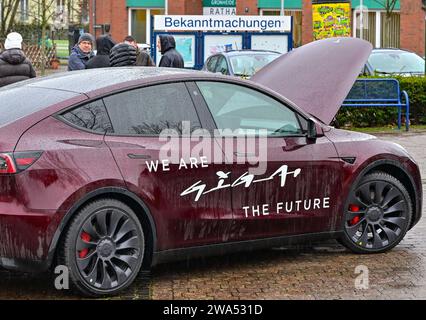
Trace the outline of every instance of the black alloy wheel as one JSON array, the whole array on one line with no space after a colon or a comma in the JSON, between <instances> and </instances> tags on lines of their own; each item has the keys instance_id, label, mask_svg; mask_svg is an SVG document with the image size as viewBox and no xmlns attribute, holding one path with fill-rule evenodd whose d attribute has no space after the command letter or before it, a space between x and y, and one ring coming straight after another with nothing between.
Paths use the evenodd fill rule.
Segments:
<instances>
[{"instance_id":1,"label":"black alloy wheel","mask_svg":"<svg viewBox=\"0 0 426 320\"><path fill-rule=\"evenodd\" d=\"M119 201L112 199L102 199L91 203L80 211L71 223L64 243L63 260L70 270L71 281L82 293L89 295L112 295L122 290L133 282L141 267L144 253L144 234L138 219L130 207Z\"/></svg>"},{"instance_id":2,"label":"black alloy wheel","mask_svg":"<svg viewBox=\"0 0 426 320\"><path fill-rule=\"evenodd\" d=\"M353 251L359 253L377 253L386 251L394 247L401 241L408 229L410 224L412 212L412 207L409 195L406 189L402 183L394 177L388 174L380 172L378 172L365 176L350 194L345 212L344 231L343 244Z\"/></svg>"}]
</instances>

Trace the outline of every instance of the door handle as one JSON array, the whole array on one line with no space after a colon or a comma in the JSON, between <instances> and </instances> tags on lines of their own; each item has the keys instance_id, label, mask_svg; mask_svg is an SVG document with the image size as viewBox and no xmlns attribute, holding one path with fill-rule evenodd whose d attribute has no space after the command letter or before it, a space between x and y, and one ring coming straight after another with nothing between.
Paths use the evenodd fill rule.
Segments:
<instances>
[{"instance_id":1,"label":"door handle","mask_svg":"<svg viewBox=\"0 0 426 320\"><path fill-rule=\"evenodd\" d=\"M238 152L234 152L234 155L237 156L256 156L256 154L254 153L248 153Z\"/></svg>"},{"instance_id":2,"label":"door handle","mask_svg":"<svg viewBox=\"0 0 426 320\"><path fill-rule=\"evenodd\" d=\"M127 154L127 156L131 159L150 159L151 157L150 155L138 154L134 154L130 153L132 154Z\"/></svg>"}]
</instances>

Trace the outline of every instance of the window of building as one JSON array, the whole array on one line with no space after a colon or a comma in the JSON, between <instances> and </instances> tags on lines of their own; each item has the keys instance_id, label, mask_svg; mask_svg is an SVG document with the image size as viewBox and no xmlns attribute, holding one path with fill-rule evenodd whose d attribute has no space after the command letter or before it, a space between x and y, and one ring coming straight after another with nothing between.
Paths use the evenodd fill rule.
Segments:
<instances>
[{"instance_id":1,"label":"window of building","mask_svg":"<svg viewBox=\"0 0 426 320\"><path fill-rule=\"evenodd\" d=\"M164 9L151 9L147 8L145 9L133 8L129 8L129 33L135 38L138 43L151 43L151 16L160 15L164 15Z\"/></svg>"},{"instance_id":2,"label":"window of building","mask_svg":"<svg viewBox=\"0 0 426 320\"><path fill-rule=\"evenodd\" d=\"M85 24L89 23L89 0L81 0L81 21L79 21L83 24Z\"/></svg>"},{"instance_id":3,"label":"window of building","mask_svg":"<svg viewBox=\"0 0 426 320\"><path fill-rule=\"evenodd\" d=\"M359 9L354 10L353 19L353 32L354 36L364 39L372 43L373 46L377 48L385 48L389 47L398 48L400 47L400 12L398 11L392 12L388 20L386 13L382 10L367 10L363 12L363 29L361 34L361 22Z\"/></svg>"},{"instance_id":4,"label":"window of building","mask_svg":"<svg viewBox=\"0 0 426 320\"><path fill-rule=\"evenodd\" d=\"M395 12L391 13L389 17L387 16L385 12L381 12L381 47L386 48L388 47L393 48L400 48L400 16L399 12Z\"/></svg>"},{"instance_id":5,"label":"window of building","mask_svg":"<svg viewBox=\"0 0 426 320\"><path fill-rule=\"evenodd\" d=\"M56 9L54 17L54 26L57 28L63 27L66 22L67 17L66 6L66 1L64 0L56 0Z\"/></svg>"},{"instance_id":6,"label":"window of building","mask_svg":"<svg viewBox=\"0 0 426 320\"><path fill-rule=\"evenodd\" d=\"M29 0L21 0L20 3L20 20L23 21L28 21L29 17Z\"/></svg>"},{"instance_id":7,"label":"window of building","mask_svg":"<svg viewBox=\"0 0 426 320\"><path fill-rule=\"evenodd\" d=\"M357 22L356 35L357 38L361 38L370 42L374 46L376 46L376 13L374 12L364 12L363 15L363 21L362 25L363 27L361 31L361 15L358 11L356 15Z\"/></svg>"},{"instance_id":8,"label":"window of building","mask_svg":"<svg viewBox=\"0 0 426 320\"><path fill-rule=\"evenodd\" d=\"M294 48L299 47L302 45L302 11L300 10L285 10L284 13L287 16L292 16L293 18L293 46ZM280 10L270 10L264 9L260 11L261 16L262 15L276 15L274 16L280 15Z\"/></svg>"}]
</instances>

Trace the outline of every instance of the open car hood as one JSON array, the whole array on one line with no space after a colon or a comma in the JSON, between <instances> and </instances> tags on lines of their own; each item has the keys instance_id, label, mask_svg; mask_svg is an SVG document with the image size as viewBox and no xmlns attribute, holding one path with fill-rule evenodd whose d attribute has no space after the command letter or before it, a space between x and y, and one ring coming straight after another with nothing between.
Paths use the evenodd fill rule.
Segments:
<instances>
[{"instance_id":1,"label":"open car hood","mask_svg":"<svg viewBox=\"0 0 426 320\"><path fill-rule=\"evenodd\" d=\"M264 85L285 97L307 112L329 125L344 101L365 64L372 50L372 46L369 42L355 38L331 38L310 43L281 56L264 67L249 80Z\"/></svg>"}]
</instances>

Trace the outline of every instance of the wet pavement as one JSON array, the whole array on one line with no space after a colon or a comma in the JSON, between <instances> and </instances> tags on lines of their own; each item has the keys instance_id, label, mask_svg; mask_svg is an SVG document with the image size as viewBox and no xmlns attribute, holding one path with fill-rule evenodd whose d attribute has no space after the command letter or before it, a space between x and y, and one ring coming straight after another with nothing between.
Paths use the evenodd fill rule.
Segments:
<instances>
[{"instance_id":1,"label":"wet pavement","mask_svg":"<svg viewBox=\"0 0 426 320\"><path fill-rule=\"evenodd\" d=\"M375 255L354 255L333 240L309 246L277 248L249 253L240 253L224 256L193 260L156 266L150 273L143 273L131 287L119 296L109 299L426 299L426 219L422 219L406 236L398 246L389 252ZM58 291L54 287L54 277L46 274L40 275L21 274L0 270L0 299L80 299L67 290ZM402 133L404 134L381 135L382 139L397 142L404 146L419 163L424 181L424 194L426 194L426 133ZM423 212L426 208L424 199Z\"/></svg>"}]
</instances>

